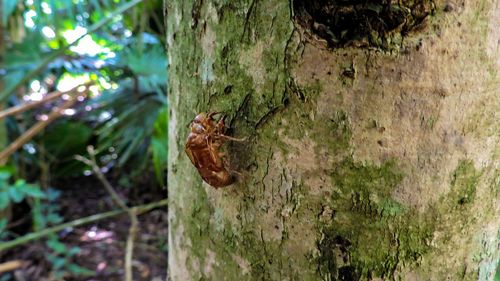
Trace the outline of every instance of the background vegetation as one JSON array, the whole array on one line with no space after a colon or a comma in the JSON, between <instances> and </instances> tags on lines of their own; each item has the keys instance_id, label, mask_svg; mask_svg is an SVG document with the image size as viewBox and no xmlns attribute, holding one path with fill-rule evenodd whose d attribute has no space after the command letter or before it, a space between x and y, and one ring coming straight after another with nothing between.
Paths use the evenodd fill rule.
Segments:
<instances>
[{"instance_id":1,"label":"background vegetation","mask_svg":"<svg viewBox=\"0 0 500 281\"><path fill-rule=\"evenodd\" d=\"M127 274L127 257L133 268L136 280L150 280L165 273L166 235L158 222L165 219L166 209L155 210L140 218L141 229L151 227L146 234L128 224L136 215L165 204L164 200L166 179L168 105L166 96L167 61L165 57L162 0L90 0L3 0L0 12L0 110L0 175L0 280L77 280L100 276L106 280L122 280ZM155 262L141 263L141 250L152 252L149 247L161 250L154 253L158 266L154 267ZM112 239L111 243L117 243L113 253L106 247L89 241L103 241L94 237L101 235ZM113 222L98 220L128 212L130 218L124 217ZM126 253L130 243L124 241L127 236L136 250L137 259ZM104 213L87 221L77 219L97 213ZM77 220L74 224L57 226L69 220ZM96 251L105 251L100 261ZM2 271L2 266L12 266L12 270ZM12 109L29 109L11 114ZM113 209L121 209L109 214L105 212ZM158 232L157 237L149 231Z\"/></svg>"}]
</instances>

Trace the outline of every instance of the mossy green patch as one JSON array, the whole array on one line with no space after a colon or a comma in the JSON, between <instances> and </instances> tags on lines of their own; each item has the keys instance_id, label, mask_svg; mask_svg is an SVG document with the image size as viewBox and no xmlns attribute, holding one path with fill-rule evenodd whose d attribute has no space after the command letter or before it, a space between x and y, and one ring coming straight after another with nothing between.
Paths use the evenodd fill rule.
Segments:
<instances>
[{"instance_id":1,"label":"mossy green patch","mask_svg":"<svg viewBox=\"0 0 500 281\"><path fill-rule=\"evenodd\" d=\"M334 167L332 174L332 180L334 185L338 187L343 194L359 194L362 199L376 201L379 200L372 196L383 198L390 197L391 193L398 183L402 180L403 176L402 172L398 171L395 161L391 160L386 162L380 166L359 163L355 163L352 159L347 158Z\"/></svg>"},{"instance_id":2,"label":"mossy green patch","mask_svg":"<svg viewBox=\"0 0 500 281\"><path fill-rule=\"evenodd\" d=\"M451 182L451 190L446 197L446 199L448 202L450 209L456 209L473 203L475 198L476 188L479 178L481 174L474 168L472 161L464 160L459 163L459 164L452 175Z\"/></svg>"},{"instance_id":3,"label":"mossy green patch","mask_svg":"<svg viewBox=\"0 0 500 281\"><path fill-rule=\"evenodd\" d=\"M429 220L432 218L439 229L447 229L446 233L442 233L440 239L434 239L433 243L436 249L446 249L459 247L465 249L471 249L473 244L476 243L475 236L476 231L472 230L477 221L476 196L476 190L483 172L475 168L472 161L465 159L460 161L455 169L450 176L450 187L449 191L441 196L440 200L428 208L428 210L422 215ZM441 276L443 280L452 276L457 280L478 280L478 268L472 269L465 267L461 269L457 269L454 263L449 264L445 261L448 257L448 252L439 250L430 255L430 259L437 259L438 263L433 263L430 268L435 271L434 276ZM474 253L467 253L472 256ZM423 267L429 267L428 264Z\"/></svg>"},{"instance_id":4,"label":"mossy green patch","mask_svg":"<svg viewBox=\"0 0 500 281\"><path fill-rule=\"evenodd\" d=\"M331 201L331 207L334 213L329 223L317 225L322 236L318 239L317 246L319 253L317 259L319 275L325 280L367 280L374 277L391 278L399 266L417 263L422 255L429 250L428 241L432 236L433 224L419 218L415 211L392 199L391 195L396 186L401 182L403 175L399 170L395 161L389 161L379 166L357 163L347 158L334 166L331 176L333 184L337 191L332 194Z\"/></svg>"},{"instance_id":5,"label":"mossy green patch","mask_svg":"<svg viewBox=\"0 0 500 281\"><path fill-rule=\"evenodd\" d=\"M286 90L287 72L285 71L283 47L292 31L292 26L286 7L279 1L274 1L268 5L284 6L280 9L274 8L275 14L264 12L268 4L255 1L251 3L244 1L234 1L219 5L217 9L219 13L219 23L213 27L218 37L217 44L215 48L216 58L214 69L216 80L211 87L212 94L208 102L208 107L222 111L229 115L229 120L236 119L234 129L243 133L252 134L252 130L271 112L283 106L283 100ZM257 61L253 63L263 65L263 69L258 69L260 73L255 73L246 65L242 65L242 61L250 60L241 56L252 56L252 52L259 52L258 45L265 45L255 57L262 62ZM234 112L234 108L245 112ZM254 77L258 77L259 81L255 81Z\"/></svg>"}]
</instances>

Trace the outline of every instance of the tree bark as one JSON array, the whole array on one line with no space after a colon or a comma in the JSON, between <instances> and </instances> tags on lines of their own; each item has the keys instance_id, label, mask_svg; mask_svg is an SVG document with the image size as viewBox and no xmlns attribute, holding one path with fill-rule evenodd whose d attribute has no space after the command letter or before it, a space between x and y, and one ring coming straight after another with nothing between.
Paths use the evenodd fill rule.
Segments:
<instances>
[{"instance_id":1,"label":"tree bark","mask_svg":"<svg viewBox=\"0 0 500 281\"><path fill-rule=\"evenodd\" d=\"M329 49L295 22L291 2L283 0L217 1L167 0L165 6L169 63L169 101L171 112L169 128L169 280L492 280L500 257L500 198L498 113L499 109L500 13L499 3L492 0L474 0L457 3L435 1L435 13L427 18L427 26L406 37L397 50L349 47ZM232 169L243 174L237 184L217 190L203 182L183 150L190 122L198 112L217 111L227 115L226 123L232 136L249 138L245 143L229 143L224 146Z\"/></svg>"}]
</instances>

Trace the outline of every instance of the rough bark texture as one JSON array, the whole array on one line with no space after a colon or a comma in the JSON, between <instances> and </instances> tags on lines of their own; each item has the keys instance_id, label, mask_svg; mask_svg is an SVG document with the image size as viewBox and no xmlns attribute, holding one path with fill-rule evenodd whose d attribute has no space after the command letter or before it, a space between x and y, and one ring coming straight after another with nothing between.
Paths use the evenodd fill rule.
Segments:
<instances>
[{"instance_id":1,"label":"rough bark texture","mask_svg":"<svg viewBox=\"0 0 500 281\"><path fill-rule=\"evenodd\" d=\"M168 0L165 4L167 19L167 46L170 64L169 75L170 98L169 183L170 232L169 279L174 280L492 280L500 255L499 126L498 122L499 100L499 4L491 0L475 0L453 3L435 2L435 14L428 18L426 27L405 38L397 51L349 48L328 49L293 22L291 3L285 0L217 1ZM239 183L217 191L203 183L183 150L190 120L201 111L220 111L226 113L231 135L250 138L246 143L231 143L226 146L232 168L244 174Z\"/></svg>"}]
</instances>

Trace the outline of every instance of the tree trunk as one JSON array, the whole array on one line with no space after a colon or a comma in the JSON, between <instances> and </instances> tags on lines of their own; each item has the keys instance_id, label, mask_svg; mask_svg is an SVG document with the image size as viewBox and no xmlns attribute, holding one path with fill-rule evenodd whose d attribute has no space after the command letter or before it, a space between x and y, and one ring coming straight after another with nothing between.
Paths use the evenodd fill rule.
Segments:
<instances>
[{"instance_id":1,"label":"tree trunk","mask_svg":"<svg viewBox=\"0 0 500 281\"><path fill-rule=\"evenodd\" d=\"M321 32L322 24L307 25L310 21L296 10L298 1L272 0L223 1L167 0L165 4L171 116L169 136L169 280L492 280L500 255L499 123L499 66L500 4L487 0L426 3L432 6L432 12L412 30L385 37L380 29L377 36L346 43L324 39L349 33ZM236 184L217 190L203 182L183 150L190 122L198 112L216 111L225 113L229 136L249 138L245 143L228 143L223 146L232 169L242 174Z\"/></svg>"}]
</instances>

